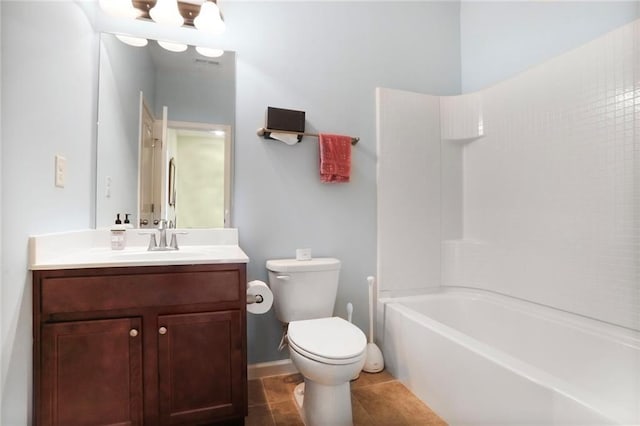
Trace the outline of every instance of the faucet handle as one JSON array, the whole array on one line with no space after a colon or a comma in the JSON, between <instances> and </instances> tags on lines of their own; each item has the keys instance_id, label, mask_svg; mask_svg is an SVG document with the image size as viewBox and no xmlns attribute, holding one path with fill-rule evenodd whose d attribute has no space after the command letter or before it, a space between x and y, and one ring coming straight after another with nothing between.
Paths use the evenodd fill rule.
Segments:
<instances>
[{"instance_id":1,"label":"faucet handle","mask_svg":"<svg viewBox=\"0 0 640 426\"><path fill-rule=\"evenodd\" d=\"M157 248L158 247L155 233L150 233L149 236L150 236L148 248L148 249L146 250L151 251Z\"/></svg>"},{"instance_id":2,"label":"faucet handle","mask_svg":"<svg viewBox=\"0 0 640 426\"><path fill-rule=\"evenodd\" d=\"M175 231L177 232L173 232L171 238L170 243L170 247L176 250L180 249L179 248L178 246L177 235L184 235L188 234L188 232L182 231Z\"/></svg>"}]
</instances>

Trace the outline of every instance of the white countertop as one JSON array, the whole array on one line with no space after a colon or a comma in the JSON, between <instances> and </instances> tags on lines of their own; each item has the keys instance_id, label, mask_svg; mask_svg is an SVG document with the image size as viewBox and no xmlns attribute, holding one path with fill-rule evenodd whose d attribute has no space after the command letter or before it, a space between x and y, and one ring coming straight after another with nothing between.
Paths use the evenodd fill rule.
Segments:
<instances>
[{"instance_id":1,"label":"white countertop","mask_svg":"<svg viewBox=\"0 0 640 426\"><path fill-rule=\"evenodd\" d=\"M246 263L250 260L239 246L237 229L167 229L167 240L174 231L187 232L187 235L178 235L179 251L147 251L149 235L139 235L143 232L148 233L153 230L127 229L127 244L125 250L112 250L110 242L111 234L109 230L85 230L33 236L29 240L29 265L32 270L70 269L81 268L176 265L201 264Z\"/></svg>"}]
</instances>

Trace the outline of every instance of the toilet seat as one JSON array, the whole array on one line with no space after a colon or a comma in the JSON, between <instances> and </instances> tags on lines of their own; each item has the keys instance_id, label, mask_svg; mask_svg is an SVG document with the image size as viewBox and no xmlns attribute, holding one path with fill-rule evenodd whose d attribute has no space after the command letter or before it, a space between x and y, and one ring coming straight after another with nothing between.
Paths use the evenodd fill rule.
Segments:
<instances>
[{"instance_id":1,"label":"toilet seat","mask_svg":"<svg viewBox=\"0 0 640 426\"><path fill-rule=\"evenodd\" d=\"M309 320L295 321L289 323L287 336L289 344L293 350L308 358L322 363L339 365L353 363L359 361L364 354L367 344L365 335L359 328L339 317L332 317Z\"/></svg>"}]
</instances>

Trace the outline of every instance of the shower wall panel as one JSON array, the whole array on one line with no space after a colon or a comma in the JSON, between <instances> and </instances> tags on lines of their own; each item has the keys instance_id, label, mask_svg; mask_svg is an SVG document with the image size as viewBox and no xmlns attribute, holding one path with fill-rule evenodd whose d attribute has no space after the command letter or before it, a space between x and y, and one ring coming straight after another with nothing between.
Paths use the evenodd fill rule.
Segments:
<instances>
[{"instance_id":1,"label":"shower wall panel","mask_svg":"<svg viewBox=\"0 0 640 426\"><path fill-rule=\"evenodd\" d=\"M514 296L638 330L640 326L640 75L640 25L637 21L511 79L472 95L482 106L482 137L464 145L463 153L463 238L443 242L445 284L477 287Z\"/></svg>"}]
</instances>

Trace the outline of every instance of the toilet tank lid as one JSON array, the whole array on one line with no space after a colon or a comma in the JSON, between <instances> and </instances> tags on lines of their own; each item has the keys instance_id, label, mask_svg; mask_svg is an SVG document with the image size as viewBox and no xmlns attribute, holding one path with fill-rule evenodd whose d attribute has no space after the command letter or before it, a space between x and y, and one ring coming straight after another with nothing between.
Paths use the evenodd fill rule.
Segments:
<instances>
[{"instance_id":1,"label":"toilet tank lid","mask_svg":"<svg viewBox=\"0 0 640 426\"><path fill-rule=\"evenodd\" d=\"M276 272L297 272L314 271L339 270L341 263L338 259L332 258L316 258L309 260L283 259L267 260L266 267L269 271Z\"/></svg>"}]
</instances>

